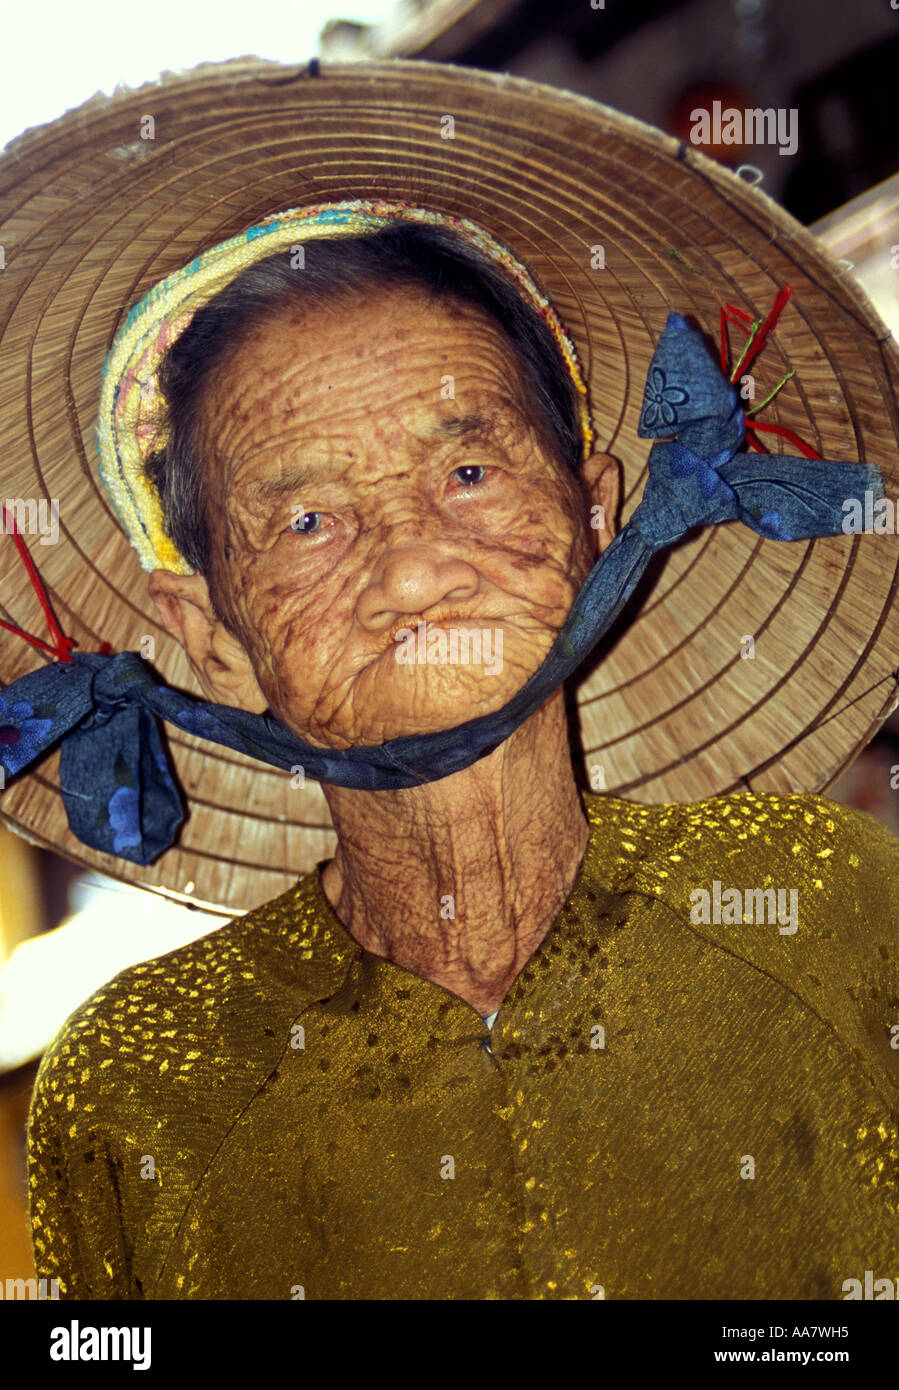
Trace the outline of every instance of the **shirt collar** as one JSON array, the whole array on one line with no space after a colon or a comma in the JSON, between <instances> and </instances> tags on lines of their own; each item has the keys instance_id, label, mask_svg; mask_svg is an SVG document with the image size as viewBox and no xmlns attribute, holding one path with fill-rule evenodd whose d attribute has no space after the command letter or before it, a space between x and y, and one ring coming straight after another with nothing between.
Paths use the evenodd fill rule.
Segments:
<instances>
[{"instance_id":1,"label":"shirt collar","mask_svg":"<svg viewBox=\"0 0 899 1390\"><path fill-rule=\"evenodd\" d=\"M310 1002L328 1002L335 1010L354 1009L364 1017L399 1020L410 1015L438 1038L470 1039L487 1031L479 1012L453 992L361 947L339 920L322 886L322 873L329 861L323 859L287 893L242 919L252 923L253 955L264 959L267 971L283 988L301 989ZM573 1004L577 976L583 978L580 965L600 952L603 933L614 929L620 895L634 887L641 860L642 836L634 833L631 812L644 819L651 810L608 798L582 795L590 835L569 896L540 945L507 990L493 1029L494 1038L539 1018L546 1022Z\"/></svg>"}]
</instances>

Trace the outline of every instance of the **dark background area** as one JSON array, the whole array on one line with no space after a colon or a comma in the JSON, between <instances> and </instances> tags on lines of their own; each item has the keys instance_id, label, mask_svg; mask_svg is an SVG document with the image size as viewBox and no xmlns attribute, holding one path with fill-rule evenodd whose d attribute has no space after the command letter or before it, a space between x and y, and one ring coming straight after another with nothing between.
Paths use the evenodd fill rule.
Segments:
<instances>
[{"instance_id":1,"label":"dark background area","mask_svg":"<svg viewBox=\"0 0 899 1390\"><path fill-rule=\"evenodd\" d=\"M886 0L648 0L484 0L453 20L445 19L446 1L408 0L395 21L374 28L335 21L324 32L321 53L324 59L370 52L424 58L522 75L591 97L685 139L684 116L696 94L742 108L795 108L799 114L799 147L795 155L782 156L775 147L716 151L716 156L731 164L752 163L764 171L763 189L804 223L813 222L899 170L896 76L899 71L899 12Z\"/></svg>"}]
</instances>

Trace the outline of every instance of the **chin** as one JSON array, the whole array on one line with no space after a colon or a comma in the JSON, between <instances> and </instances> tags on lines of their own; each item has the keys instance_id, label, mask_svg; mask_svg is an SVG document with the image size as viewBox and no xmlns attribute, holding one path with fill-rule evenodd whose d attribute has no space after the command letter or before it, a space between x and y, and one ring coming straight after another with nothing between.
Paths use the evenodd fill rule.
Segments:
<instances>
[{"instance_id":1,"label":"chin","mask_svg":"<svg viewBox=\"0 0 899 1390\"><path fill-rule=\"evenodd\" d=\"M442 732L500 710L517 692L541 662L532 660L526 669L507 663L490 675L486 669L464 671L452 666L400 666L395 676L388 715L384 713L384 680L378 680L376 686L378 698L373 704L373 718L364 722L365 733L352 741L359 746L370 746L403 737ZM370 733L373 728L378 730L377 737Z\"/></svg>"},{"instance_id":2,"label":"chin","mask_svg":"<svg viewBox=\"0 0 899 1390\"><path fill-rule=\"evenodd\" d=\"M547 631L538 651L534 640L516 642L514 633L504 646L501 637L479 651L468 650L468 662L442 658L463 657L464 650L443 651L437 641L430 647L415 635L404 647L405 660L398 660L394 645L369 661L349 680L339 681L337 687L347 693L323 724L316 721L314 735L306 722L290 719L288 711L277 716L303 740L318 748L340 751L350 747L373 747L396 739L442 732L502 709L540 666L556 635Z\"/></svg>"}]
</instances>

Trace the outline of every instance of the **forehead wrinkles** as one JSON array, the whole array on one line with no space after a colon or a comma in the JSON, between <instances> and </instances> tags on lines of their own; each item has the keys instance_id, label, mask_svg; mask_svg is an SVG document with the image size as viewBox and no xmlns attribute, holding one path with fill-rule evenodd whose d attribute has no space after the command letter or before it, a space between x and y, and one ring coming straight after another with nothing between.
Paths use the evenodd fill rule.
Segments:
<instances>
[{"instance_id":1,"label":"forehead wrinkles","mask_svg":"<svg viewBox=\"0 0 899 1390\"><path fill-rule=\"evenodd\" d=\"M307 348L297 357L293 344L296 325L281 329L281 343L270 333L238 352L213 388L207 414L209 430L220 457L234 461L252 444L274 444L300 432L335 437L364 423L367 433L374 416L382 414L385 425L405 415L407 408L426 401L440 403L446 375L453 376L455 395L477 391L493 388L523 407L523 394L514 354L497 329L474 314L462 321L456 315L439 315L445 321L437 325L437 310L426 324L392 323L384 341L359 341L358 324L334 324L337 342L316 339L319 348L313 355ZM306 330L302 336L307 344L312 335ZM285 362L282 355L285 347L291 357Z\"/></svg>"}]
</instances>

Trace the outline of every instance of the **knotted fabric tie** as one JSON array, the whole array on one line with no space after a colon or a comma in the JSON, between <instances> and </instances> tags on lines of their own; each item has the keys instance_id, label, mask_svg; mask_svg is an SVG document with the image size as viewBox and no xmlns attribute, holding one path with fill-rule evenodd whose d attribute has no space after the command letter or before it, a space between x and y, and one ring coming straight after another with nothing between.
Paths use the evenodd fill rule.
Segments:
<instances>
[{"instance_id":1,"label":"knotted fabric tie","mask_svg":"<svg viewBox=\"0 0 899 1390\"><path fill-rule=\"evenodd\" d=\"M673 312L660 338L647 377L639 435L654 440L648 463L649 476L639 506L590 571L554 644L540 667L502 709L444 731L397 738L377 746L330 751L304 743L277 719L209 702L166 687L138 654L78 653L19 679L0 695L0 759L10 777L33 764L61 739L61 790L72 832L91 848L146 865L174 843L185 811L157 720L284 770L301 769L311 780L370 790L405 788L437 780L470 766L509 737L583 661L621 613L655 552L666 548L696 527L738 520L765 538L789 541L842 533L845 502L884 495L881 473L876 466L744 452L746 425L738 394L707 349L701 334Z\"/></svg>"}]
</instances>

